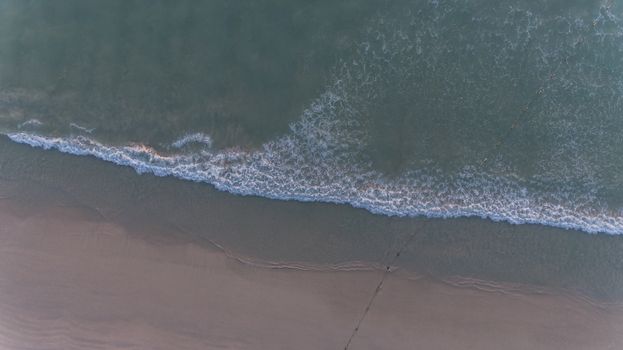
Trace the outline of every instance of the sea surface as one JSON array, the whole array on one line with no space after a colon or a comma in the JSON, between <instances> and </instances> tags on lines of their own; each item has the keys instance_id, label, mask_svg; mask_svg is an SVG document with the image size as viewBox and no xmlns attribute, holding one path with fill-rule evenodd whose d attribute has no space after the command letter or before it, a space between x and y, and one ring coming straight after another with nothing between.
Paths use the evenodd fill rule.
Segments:
<instances>
[{"instance_id":1,"label":"sea surface","mask_svg":"<svg viewBox=\"0 0 623 350\"><path fill-rule=\"evenodd\" d=\"M288 200L341 203L389 216L478 217L517 224L538 224L595 233L623 234L623 1L576 1L400 0L290 1L266 0L190 1L120 0L100 1L0 1L0 132L16 142L77 155L89 155L146 173L206 183L230 193Z\"/></svg>"}]
</instances>

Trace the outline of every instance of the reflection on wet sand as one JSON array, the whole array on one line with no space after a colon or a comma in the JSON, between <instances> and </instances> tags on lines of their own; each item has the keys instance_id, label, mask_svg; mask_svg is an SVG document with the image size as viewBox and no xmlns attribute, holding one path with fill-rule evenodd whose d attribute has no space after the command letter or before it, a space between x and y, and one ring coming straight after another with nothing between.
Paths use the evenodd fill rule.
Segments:
<instances>
[{"instance_id":1,"label":"reflection on wet sand","mask_svg":"<svg viewBox=\"0 0 623 350\"><path fill-rule=\"evenodd\" d=\"M192 243L180 233L171 232L169 237L148 239L129 233L126 228L97 216L83 208L47 205L30 206L8 199L0 203L0 347L12 349L101 349L122 348L153 349L267 349L286 348L309 349L342 349L361 315L384 271L370 266L357 269L335 267L323 270L302 270L296 266L258 266L217 249ZM440 281L404 270L397 270L389 274L351 344L350 349L400 348L523 349L610 349L623 347L623 308L619 305L580 298L574 294L529 289L518 285L463 279Z\"/></svg>"}]
</instances>

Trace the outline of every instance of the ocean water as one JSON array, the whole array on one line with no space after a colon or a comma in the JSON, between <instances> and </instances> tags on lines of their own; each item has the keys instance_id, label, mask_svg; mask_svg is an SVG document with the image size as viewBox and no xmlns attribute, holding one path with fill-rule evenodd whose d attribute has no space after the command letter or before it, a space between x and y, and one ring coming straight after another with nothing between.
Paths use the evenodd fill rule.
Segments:
<instances>
[{"instance_id":1,"label":"ocean water","mask_svg":"<svg viewBox=\"0 0 623 350\"><path fill-rule=\"evenodd\" d=\"M343 203L383 215L441 217L478 217L517 224L532 223L597 233L623 234L623 4L618 1L441 1L276 1L154 1L0 1L0 131L16 142L78 155L89 155L146 173L208 183L225 192L289 200Z\"/></svg>"}]
</instances>

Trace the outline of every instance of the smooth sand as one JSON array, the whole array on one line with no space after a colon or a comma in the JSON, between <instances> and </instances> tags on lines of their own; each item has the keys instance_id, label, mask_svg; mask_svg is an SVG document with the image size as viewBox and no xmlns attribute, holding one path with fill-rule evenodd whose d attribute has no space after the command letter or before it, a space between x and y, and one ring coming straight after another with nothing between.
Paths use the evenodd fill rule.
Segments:
<instances>
[{"instance_id":1,"label":"smooth sand","mask_svg":"<svg viewBox=\"0 0 623 350\"><path fill-rule=\"evenodd\" d=\"M343 349L383 273L379 270L343 271L309 271L285 268L266 268L245 264L217 249L192 243L176 232L162 240L145 234L132 235L122 226L96 217L85 209L50 205L29 206L6 198L0 201L0 349ZM350 349L623 349L623 309L618 304L600 304L570 293L539 292L516 285L458 279L445 282L400 270L390 273L351 344Z\"/></svg>"}]
</instances>

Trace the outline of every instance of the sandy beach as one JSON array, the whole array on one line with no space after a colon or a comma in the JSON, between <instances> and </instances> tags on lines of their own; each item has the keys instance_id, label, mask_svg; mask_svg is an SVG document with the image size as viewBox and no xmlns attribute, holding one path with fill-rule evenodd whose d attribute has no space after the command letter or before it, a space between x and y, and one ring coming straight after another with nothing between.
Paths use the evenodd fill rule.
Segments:
<instances>
[{"instance_id":1,"label":"sandy beach","mask_svg":"<svg viewBox=\"0 0 623 350\"><path fill-rule=\"evenodd\" d=\"M382 269L361 265L350 269L327 268L314 271L284 264L276 269L244 263L245 258L233 256L213 247L194 243L182 234L170 231L166 237L133 235L123 226L96 216L88 209L48 203L33 206L5 197L0 206L0 349L343 349L384 273ZM508 284L456 278L444 281L401 269L387 275L382 287L348 348L354 349L619 349L623 347L623 310L619 304L595 301L572 293L560 293Z\"/></svg>"},{"instance_id":2,"label":"sandy beach","mask_svg":"<svg viewBox=\"0 0 623 350\"><path fill-rule=\"evenodd\" d=\"M44 151L0 141L0 349L344 349L351 337L350 349L619 349L623 347L623 315L620 260L622 239L617 236L597 235L526 225L509 225L476 219L456 220L432 220L387 218L345 206L275 201L258 198L233 196L196 183L139 175L129 169L85 158Z\"/></svg>"}]
</instances>

